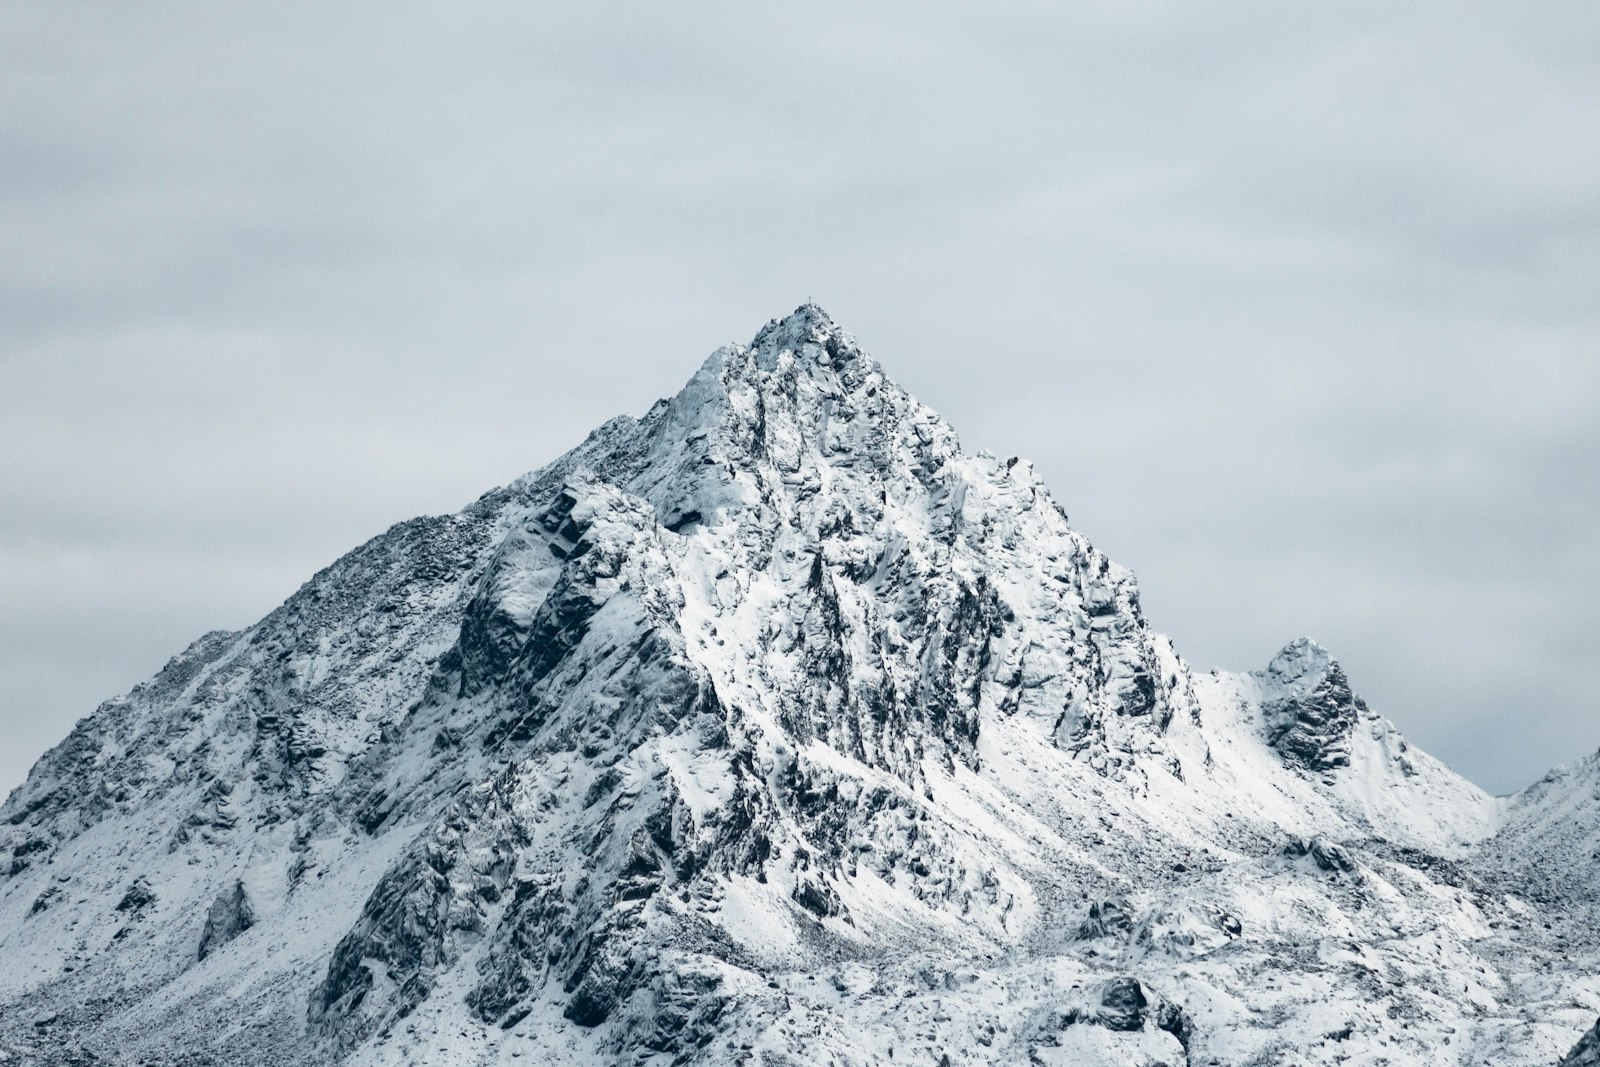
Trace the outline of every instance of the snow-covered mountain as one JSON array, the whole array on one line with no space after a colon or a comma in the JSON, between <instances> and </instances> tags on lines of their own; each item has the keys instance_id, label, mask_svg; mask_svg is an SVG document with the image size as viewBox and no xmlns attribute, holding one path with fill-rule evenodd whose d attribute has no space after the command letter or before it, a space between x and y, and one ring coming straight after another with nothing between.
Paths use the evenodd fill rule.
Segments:
<instances>
[{"instance_id":1,"label":"snow-covered mountain","mask_svg":"<svg viewBox=\"0 0 1600 1067\"><path fill-rule=\"evenodd\" d=\"M1196 675L1142 615L1135 579L1072 529L1027 462L964 452L945 422L902 390L817 307L808 306L712 356L677 396L603 426L569 454L452 516L404 522L342 558L248 631L205 635L149 682L101 707L40 761L0 813L0 1061L21 1063L440 1064L1553 1064L1595 1062L1577 1043L1600 1012L1595 872L1600 841L1600 765L1593 757L1508 800L1492 798L1415 748L1364 703L1329 652L1301 638L1256 673Z\"/></svg>"}]
</instances>

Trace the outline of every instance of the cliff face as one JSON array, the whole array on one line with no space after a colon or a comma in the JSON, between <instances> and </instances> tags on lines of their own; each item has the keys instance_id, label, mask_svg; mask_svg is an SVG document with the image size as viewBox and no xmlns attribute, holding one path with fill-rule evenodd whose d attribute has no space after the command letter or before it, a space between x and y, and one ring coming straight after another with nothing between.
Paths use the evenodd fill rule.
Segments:
<instances>
[{"instance_id":1,"label":"cliff face","mask_svg":"<svg viewBox=\"0 0 1600 1067\"><path fill-rule=\"evenodd\" d=\"M1554 800L1494 801L1415 749L1353 694L1341 667L1311 641L1295 641L1258 674L1196 676L1142 615L1135 580L1076 533L1025 462L964 453L949 426L892 382L820 309L808 306L712 356L676 397L603 426L565 457L453 515L398 525L320 574L249 631L205 636L149 682L83 720L0 809L0 1050L152 1062L660 1062L1320 1063L1387 1055L1389 1062L1554 1063L1593 1019L1600 992L1584 975L1594 937L1568 939L1555 969L1551 915L1572 913L1570 878L1540 897L1484 851L1526 848Z\"/></svg>"}]
</instances>

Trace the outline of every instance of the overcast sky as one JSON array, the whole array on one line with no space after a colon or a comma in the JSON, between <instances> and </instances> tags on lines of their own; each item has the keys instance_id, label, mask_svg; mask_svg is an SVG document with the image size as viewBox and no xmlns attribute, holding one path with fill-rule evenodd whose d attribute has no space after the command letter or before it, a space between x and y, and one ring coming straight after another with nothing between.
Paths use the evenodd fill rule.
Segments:
<instances>
[{"instance_id":1,"label":"overcast sky","mask_svg":"<svg viewBox=\"0 0 1600 1067\"><path fill-rule=\"evenodd\" d=\"M1310 633L1343 660L1357 689L1420 744L1492 791L1507 791L1600 746L1600 4L1174 3L827 5L648 3L415 5L0 2L0 791L96 704L146 677L202 631L248 626L328 561L399 519L456 508L572 446L595 424L675 391L710 351L812 297L977 448L1031 457L1081 530L1140 575L1147 613L1197 667L1258 668L1289 638Z\"/></svg>"}]
</instances>

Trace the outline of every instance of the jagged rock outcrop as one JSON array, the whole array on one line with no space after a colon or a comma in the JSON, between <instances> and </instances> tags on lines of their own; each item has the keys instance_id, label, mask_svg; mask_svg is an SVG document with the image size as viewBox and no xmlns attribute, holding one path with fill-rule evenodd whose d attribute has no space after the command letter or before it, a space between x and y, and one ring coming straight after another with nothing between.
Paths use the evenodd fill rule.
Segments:
<instances>
[{"instance_id":1,"label":"jagged rock outcrop","mask_svg":"<svg viewBox=\"0 0 1600 1067\"><path fill-rule=\"evenodd\" d=\"M1600 1022L1597 1022L1578 1042L1560 1062L1559 1067L1600 1067Z\"/></svg>"},{"instance_id":2,"label":"jagged rock outcrop","mask_svg":"<svg viewBox=\"0 0 1600 1067\"><path fill-rule=\"evenodd\" d=\"M1600 828L1589 771L1563 772L1510 804L1490 798L1417 750L1353 694L1342 669L1314 642L1295 641L1258 674L1195 674L1144 617L1135 580L1076 532L1025 461L964 452L949 425L903 390L819 309L809 306L714 354L675 397L603 425L569 454L450 516L404 522L334 563L255 627L205 636L145 685L101 707L40 761L0 815L0 1052L34 1057L38 1016L75 1056L155 1062L302 1064L1068 1062L1078 1064L1341 1062L1550 1064L1572 1045L1596 945L1583 851ZM1558 859L1551 873L1515 860L1537 844Z\"/></svg>"},{"instance_id":3,"label":"jagged rock outcrop","mask_svg":"<svg viewBox=\"0 0 1600 1067\"><path fill-rule=\"evenodd\" d=\"M1307 638L1298 639L1281 650L1259 677L1265 694L1262 707L1269 743L1289 762L1318 772L1348 766L1350 759L1349 738L1367 712L1366 704L1352 692L1341 666L1319 645Z\"/></svg>"},{"instance_id":4,"label":"jagged rock outcrop","mask_svg":"<svg viewBox=\"0 0 1600 1067\"><path fill-rule=\"evenodd\" d=\"M1102 991L1100 999L1100 1012L1096 1020L1102 1025L1113 1030L1130 1031L1143 1029L1148 1001L1139 982L1132 977L1120 977L1107 982Z\"/></svg>"},{"instance_id":5,"label":"jagged rock outcrop","mask_svg":"<svg viewBox=\"0 0 1600 1067\"><path fill-rule=\"evenodd\" d=\"M1306 858L1320 871L1332 874L1350 875L1356 873L1356 867L1348 852L1339 846L1317 838L1293 840L1283 847L1283 855L1292 858Z\"/></svg>"},{"instance_id":6,"label":"jagged rock outcrop","mask_svg":"<svg viewBox=\"0 0 1600 1067\"><path fill-rule=\"evenodd\" d=\"M1133 925L1133 908L1125 898L1113 897L1089 904L1087 918L1079 925L1077 937L1087 940L1132 932Z\"/></svg>"},{"instance_id":7,"label":"jagged rock outcrop","mask_svg":"<svg viewBox=\"0 0 1600 1067\"><path fill-rule=\"evenodd\" d=\"M244 885L238 881L218 895L207 913L197 949L197 959L203 961L208 955L246 931L255 923L254 909Z\"/></svg>"}]
</instances>

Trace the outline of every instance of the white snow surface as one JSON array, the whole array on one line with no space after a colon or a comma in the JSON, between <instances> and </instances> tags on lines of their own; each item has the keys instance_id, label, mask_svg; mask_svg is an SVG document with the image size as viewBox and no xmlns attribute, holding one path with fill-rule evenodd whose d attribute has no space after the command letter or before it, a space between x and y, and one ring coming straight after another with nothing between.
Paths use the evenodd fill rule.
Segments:
<instances>
[{"instance_id":1,"label":"white snow surface","mask_svg":"<svg viewBox=\"0 0 1600 1067\"><path fill-rule=\"evenodd\" d=\"M1196 674L1142 616L1135 579L1077 534L1025 461L965 453L944 421L901 389L818 308L808 305L710 358L677 396L603 426L569 454L452 516L403 523L337 561L250 630L204 636L149 682L99 708L41 760L0 811L0 1063L171 1064L1120 1064L1558 1064L1600 1014L1594 875L1600 848L1600 755L1559 770L1515 798L1493 798L1423 753L1361 701L1328 651L1300 638L1258 672Z\"/></svg>"}]
</instances>

